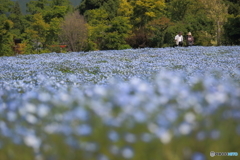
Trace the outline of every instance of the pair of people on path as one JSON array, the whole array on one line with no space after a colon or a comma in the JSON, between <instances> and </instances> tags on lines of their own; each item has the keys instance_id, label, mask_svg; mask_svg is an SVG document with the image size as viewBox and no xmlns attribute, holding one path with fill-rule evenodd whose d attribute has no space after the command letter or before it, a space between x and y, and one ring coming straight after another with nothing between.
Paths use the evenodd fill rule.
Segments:
<instances>
[{"instance_id":1,"label":"pair of people on path","mask_svg":"<svg viewBox=\"0 0 240 160\"><path fill-rule=\"evenodd\" d=\"M175 37L176 46L183 46L183 37L182 32L179 32ZM192 46L194 43L194 39L191 33L192 32L188 32L188 33L186 37L186 42L187 46Z\"/></svg>"}]
</instances>

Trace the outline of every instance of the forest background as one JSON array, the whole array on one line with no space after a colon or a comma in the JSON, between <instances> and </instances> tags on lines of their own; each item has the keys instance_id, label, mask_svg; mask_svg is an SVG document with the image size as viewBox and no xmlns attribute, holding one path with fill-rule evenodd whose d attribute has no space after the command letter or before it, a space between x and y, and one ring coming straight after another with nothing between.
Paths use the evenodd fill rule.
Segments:
<instances>
[{"instance_id":1,"label":"forest background","mask_svg":"<svg viewBox=\"0 0 240 160\"><path fill-rule=\"evenodd\" d=\"M174 36L181 30L185 36L188 32L192 33L195 39L195 45L201 45L205 46L216 45L240 45L240 0L142 0L84 0L80 1L72 0L26 0L22 1L0 0L0 56L11 56L16 54L16 45L13 39L20 39L22 40L18 47L18 53L25 54L34 54L52 52L82 51L97 50L105 50L148 47L168 47L174 45Z\"/></svg>"}]
</instances>

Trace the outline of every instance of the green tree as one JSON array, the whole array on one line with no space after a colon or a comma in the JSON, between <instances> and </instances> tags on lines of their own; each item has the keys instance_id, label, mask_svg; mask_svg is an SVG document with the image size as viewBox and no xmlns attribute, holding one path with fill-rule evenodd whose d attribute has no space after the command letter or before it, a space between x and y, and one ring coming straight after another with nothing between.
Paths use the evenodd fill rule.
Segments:
<instances>
[{"instance_id":1,"label":"green tree","mask_svg":"<svg viewBox=\"0 0 240 160\"><path fill-rule=\"evenodd\" d=\"M105 49L125 49L130 47L126 42L126 38L127 38L132 26L131 27L130 22L128 18L120 16L118 16L114 18L110 23L111 24L106 30L105 44L107 44L102 48Z\"/></svg>"},{"instance_id":2,"label":"green tree","mask_svg":"<svg viewBox=\"0 0 240 160\"><path fill-rule=\"evenodd\" d=\"M167 6L166 10L167 12L166 16L174 23L166 29L166 32L164 40L164 44L173 45L174 43L174 38L176 34L180 31L184 32L184 36L187 32L192 32L193 35L195 39L195 44L198 45L212 45L212 40L214 39L215 35L215 30L214 21L211 17L210 19L208 14L206 14L206 4L204 4L202 0L192 1L194 0L172 0L167 3Z\"/></svg>"},{"instance_id":3,"label":"green tree","mask_svg":"<svg viewBox=\"0 0 240 160\"><path fill-rule=\"evenodd\" d=\"M220 45L221 43L221 35L223 28L223 23L226 22L228 13L228 6L221 0L210 0L212 1L206 0L200 0L204 6L206 12L207 18L212 19L214 22L213 28L215 32L213 35L217 45Z\"/></svg>"},{"instance_id":4,"label":"green tree","mask_svg":"<svg viewBox=\"0 0 240 160\"><path fill-rule=\"evenodd\" d=\"M52 5L55 6L70 6L70 1L68 0L52 0Z\"/></svg>"},{"instance_id":5,"label":"green tree","mask_svg":"<svg viewBox=\"0 0 240 160\"><path fill-rule=\"evenodd\" d=\"M131 28L124 37L127 41L132 47L142 47L149 46L154 47L171 46L174 42L174 36L181 30L185 35L191 31L195 39L195 45L220 45L223 38L224 29L231 33L236 33L229 29L230 24L234 26L238 25L238 18L234 24L232 18L238 16L240 12L240 1L236 0L164 0L119 0L115 1L111 0L83 0L79 7L80 13L84 14L89 24L89 40L96 45L98 49L116 48L119 35L118 32L112 31L111 28L116 17L125 17L126 24L131 23ZM235 45L237 40L230 38L230 35L224 34L228 43L232 39ZM229 20L229 24L227 21L228 14L234 15ZM232 29L238 31L238 29L234 28Z\"/></svg>"},{"instance_id":6,"label":"green tree","mask_svg":"<svg viewBox=\"0 0 240 160\"><path fill-rule=\"evenodd\" d=\"M101 46L104 46L104 38L106 34L106 30L109 26L108 25L109 23L108 14L105 9L99 8L97 9L95 9L86 11L85 15L87 19L88 23L88 31L89 29L88 36L89 37L88 42L89 48L94 49L99 49L104 48Z\"/></svg>"},{"instance_id":7,"label":"green tree","mask_svg":"<svg viewBox=\"0 0 240 160\"><path fill-rule=\"evenodd\" d=\"M164 39L167 32L167 29L173 25L175 24L168 18L166 17L161 17L161 18L154 20L150 22L149 21L148 28L146 29L150 30L147 32L149 32L148 39L150 40L149 45L149 46L154 47L162 47L166 45L165 43L164 45Z\"/></svg>"},{"instance_id":8,"label":"green tree","mask_svg":"<svg viewBox=\"0 0 240 160\"><path fill-rule=\"evenodd\" d=\"M174 22L183 20L186 15L188 10L190 9L188 8L190 4L194 2L191 0L173 0L167 4L167 9L169 16L170 19Z\"/></svg>"},{"instance_id":9,"label":"green tree","mask_svg":"<svg viewBox=\"0 0 240 160\"><path fill-rule=\"evenodd\" d=\"M142 28L142 27L144 28L146 24L154 19L156 19L162 17L164 13L165 5L164 1L162 0L134 0L133 3L133 14L132 19L134 27Z\"/></svg>"},{"instance_id":10,"label":"green tree","mask_svg":"<svg viewBox=\"0 0 240 160\"><path fill-rule=\"evenodd\" d=\"M228 18L228 22L224 25L224 29L225 31L224 35L226 39L226 44L236 45L240 45L240 26L239 28L240 24L240 15L239 15L235 17L233 16L232 16Z\"/></svg>"},{"instance_id":11,"label":"green tree","mask_svg":"<svg viewBox=\"0 0 240 160\"><path fill-rule=\"evenodd\" d=\"M117 15L120 16L128 17L129 18L133 16L133 5L131 5L131 3L127 0L120 0L119 3L118 9L117 11Z\"/></svg>"},{"instance_id":12,"label":"green tree","mask_svg":"<svg viewBox=\"0 0 240 160\"><path fill-rule=\"evenodd\" d=\"M81 14L83 15L86 11L100 8L104 3L105 2L109 1L107 0L83 0L80 4L79 8L80 14Z\"/></svg>"},{"instance_id":13,"label":"green tree","mask_svg":"<svg viewBox=\"0 0 240 160\"><path fill-rule=\"evenodd\" d=\"M8 17L7 17L14 3L9 0L0 0L0 56L9 55L13 55L13 50L12 48L14 44L13 43L13 33L12 35L11 30L13 27L13 22L10 20L8 20Z\"/></svg>"},{"instance_id":14,"label":"green tree","mask_svg":"<svg viewBox=\"0 0 240 160\"><path fill-rule=\"evenodd\" d=\"M65 18L63 17L69 12L68 8L69 9L67 6L53 6L52 10L48 10L43 13L42 12L45 21L48 23L50 23L52 19L56 18L61 19Z\"/></svg>"},{"instance_id":15,"label":"green tree","mask_svg":"<svg viewBox=\"0 0 240 160\"><path fill-rule=\"evenodd\" d=\"M9 13L9 12L12 7L14 3L10 0L0 0L0 15L6 14L5 15L8 13Z\"/></svg>"},{"instance_id":16,"label":"green tree","mask_svg":"<svg viewBox=\"0 0 240 160\"><path fill-rule=\"evenodd\" d=\"M50 22L51 20L51 19L55 18L59 18L63 19L68 13L73 11L73 7L71 5L69 0L52 0L51 4L51 8L53 9L47 11L44 18L45 18L46 22Z\"/></svg>"},{"instance_id":17,"label":"green tree","mask_svg":"<svg viewBox=\"0 0 240 160\"><path fill-rule=\"evenodd\" d=\"M33 15L32 22L30 28L27 29L26 32L28 36L28 39L32 40L30 41L32 45L34 50L38 50L41 47L46 47L46 40L47 36L50 26L50 25L45 22L41 13L38 13Z\"/></svg>"},{"instance_id":18,"label":"green tree","mask_svg":"<svg viewBox=\"0 0 240 160\"><path fill-rule=\"evenodd\" d=\"M238 0L224 0L224 2L228 7L228 12L230 15L234 15L235 16L240 15L240 1Z\"/></svg>"},{"instance_id":19,"label":"green tree","mask_svg":"<svg viewBox=\"0 0 240 160\"><path fill-rule=\"evenodd\" d=\"M98 47L95 49L119 49L128 48L128 47L125 40L131 30L131 26L130 23L129 18L121 16L117 16L113 18L114 19L109 18L109 14L106 10L101 7L98 9L88 10L85 14L87 18L89 27L89 43L92 44L96 44L94 45Z\"/></svg>"},{"instance_id":20,"label":"green tree","mask_svg":"<svg viewBox=\"0 0 240 160\"><path fill-rule=\"evenodd\" d=\"M24 31L26 23L26 20L25 22L24 17L21 11L20 6L18 2L15 2L14 6L11 8L9 17L7 18L10 20L14 23L14 25L12 29L14 31L11 31L15 34L17 35L15 36L20 36Z\"/></svg>"},{"instance_id":21,"label":"green tree","mask_svg":"<svg viewBox=\"0 0 240 160\"><path fill-rule=\"evenodd\" d=\"M164 16L165 12L165 2L162 0L132 0L128 2L124 1L121 1L125 3L124 4L120 4L120 6L126 6L126 8L121 7L123 11L128 11L126 12L130 17L131 24L133 25L131 34L128 36L127 41L130 45L132 47L136 48L149 46L149 42L150 34L152 33L148 26L150 22L156 19L158 19ZM131 7L128 7L128 4L131 4ZM121 11L121 9L118 10Z\"/></svg>"},{"instance_id":22,"label":"green tree","mask_svg":"<svg viewBox=\"0 0 240 160\"><path fill-rule=\"evenodd\" d=\"M43 13L44 11L48 11L52 9L51 6L51 1L47 0L36 0L38 1L31 0L30 2L26 4L27 8L27 13L28 13L32 15L33 15L37 13Z\"/></svg>"},{"instance_id":23,"label":"green tree","mask_svg":"<svg viewBox=\"0 0 240 160\"><path fill-rule=\"evenodd\" d=\"M85 13L86 11L96 9L101 8L105 10L106 10L109 15L108 19L109 17L110 19L115 18L113 17L117 16L117 12L119 5L119 0L86 0L82 1L82 2L79 7L80 14L85 15Z\"/></svg>"},{"instance_id":24,"label":"green tree","mask_svg":"<svg viewBox=\"0 0 240 160\"><path fill-rule=\"evenodd\" d=\"M60 34L61 30L60 26L63 20L58 18L53 18L50 22L49 24L48 22L49 26L48 31L46 37L46 44L48 45L57 44L59 43L59 39L58 35Z\"/></svg>"},{"instance_id":25,"label":"green tree","mask_svg":"<svg viewBox=\"0 0 240 160\"><path fill-rule=\"evenodd\" d=\"M107 1L103 3L102 8L106 10L109 15L109 18L112 19L116 17L117 16L117 12L119 7L119 0L107 0Z\"/></svg>"},{"instance_id":26,"label":"green tree","mask_svg":"<svg viewBox=\"0 0 240 160\"><path fill-rule=\"evenodd\" d=\"M50 22L51 20L52 19L57 17L58 18L64 18L65 15L70 11L72 11L72 6L71 8L70 1L68 0L50 0L52 1L46 0L38 0L36 1L31 1L28 3L27 4L27 12L33 15L37 13L41 13L42 14L44 19L46 22Z\"/></svg>"},{"instance_id":27,"label":"green tree","mask_svg":"<svg viewBox=\"0 0 240 160\"><path fill-rule=\"evenodd\" d=\"M28 18L31 23L31 24L27 32L33 40L36 45L37 42L37 44L41 43L43 48L45 48L54 44L59 44L59 35L61 31L60 26L60 25L64 18L67 13L73 10L73 9L70 4L70 0L38 0L36 1L30 1L27 5L28 8L27 11L32 14ZM37 25L35 25L39 23L40 25L38 28Z\"/></svg>"},{"instance_id":28,"label":"green tree","mask_svg":"<svg viewBox=\"0 0 240 160\"><path fill-rule=\"evenodd\" d=\"M14 55L13 49L12 47L14 46L13 39L13 35L10 31L13 26L13 22L9 20L7 20L7 18L3 16L1 16L0 19L0 56L7 56Z\"/></svg>"}]
</instances>

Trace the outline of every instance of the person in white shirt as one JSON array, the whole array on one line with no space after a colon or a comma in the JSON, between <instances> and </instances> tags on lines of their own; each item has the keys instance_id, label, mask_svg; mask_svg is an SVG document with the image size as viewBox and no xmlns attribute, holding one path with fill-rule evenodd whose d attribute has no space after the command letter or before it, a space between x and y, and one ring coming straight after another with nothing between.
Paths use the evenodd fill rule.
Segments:
<instances>
[{"instance_id":1,"label":"person in white shirt","mask_svg":"<svg viewBox=\"0 0 240 160\"><path fill-rule=\"evenodd\" d=\"M175 41L177 46L183 46L183 39L182 32L179 32L175 37Z\"/></svg>"}]
</instances>

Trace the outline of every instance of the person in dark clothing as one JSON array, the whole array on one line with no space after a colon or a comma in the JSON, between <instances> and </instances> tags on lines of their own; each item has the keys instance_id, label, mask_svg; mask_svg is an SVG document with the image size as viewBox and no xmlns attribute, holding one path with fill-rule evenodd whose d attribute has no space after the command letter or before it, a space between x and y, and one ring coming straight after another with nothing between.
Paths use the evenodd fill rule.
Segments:
<instances>
[{"instance_id":1,"label":"person in dark clothing","mask_svg":"<svg viewBox=\"0 0 240 160\"><path fill-rule=\"evenodd\" d=\"M194 38L191 33L192 32L188 32L186 39L187 46L192 46L194 43Z\"/></svg>"}]
</instances>

